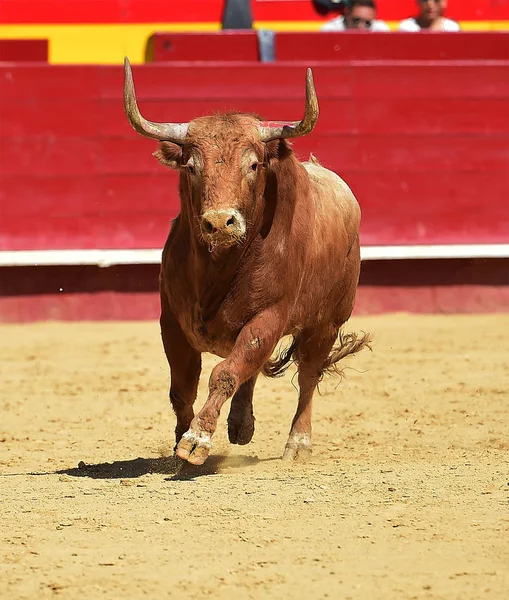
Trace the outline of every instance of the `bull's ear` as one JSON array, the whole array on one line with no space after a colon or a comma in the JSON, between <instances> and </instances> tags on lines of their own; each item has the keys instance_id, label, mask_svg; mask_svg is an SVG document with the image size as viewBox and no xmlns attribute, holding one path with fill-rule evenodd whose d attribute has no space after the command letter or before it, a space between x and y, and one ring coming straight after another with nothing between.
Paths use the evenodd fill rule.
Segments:
<instances>
[{"instance_id":1,"label":"bull's ear","mask_svg":"<svg viewBox=\"0 0 509 600\"><path fill-rule=\"evenodd\" d=\"M285 140L281 139L276 139L266 143L266 159L269 164L275 161L282 161L289 157L293 152L293 151L289 142Z\"/></svg>"},{"instance_id":2,"label":"bull's ear","mask_svg":"<svg viewBox=\"0 0 509 600\"><path fill-rule=\"evenodd\" d=\"M178 169L182 163L182 149L179 145L164 141L160 141L158 150L152 154L163 165L173 169Z\"/></svg>"}]
</instances>

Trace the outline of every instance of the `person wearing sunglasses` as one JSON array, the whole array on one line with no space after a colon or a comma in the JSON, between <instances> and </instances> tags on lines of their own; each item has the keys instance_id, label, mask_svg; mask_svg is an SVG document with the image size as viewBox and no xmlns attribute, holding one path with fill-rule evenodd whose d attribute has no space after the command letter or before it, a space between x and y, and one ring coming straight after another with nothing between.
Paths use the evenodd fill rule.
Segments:
<instances>
[{"instance_id":1,"label":"person wearing sunglasses","mask_svg":"<svg viewBox=\"0 0 509 600\"><path fill-rule=\"evenodd\" d=\"M447 6L447 0L417 0L419 11L418 16L403 20L399 25L399 31L414 32L424 30L452 32L460 31L460 26L456 21L443 17Z\"/></svg>"},{"instance_id":2,"label":"person wearing sunglasses","mask_svg":"<svg viewBox=\"0 0 509 600\"><path fill-rule=\"evenodd\" d=\"M320 31L341 31L359 29L368 31L385 32L389 31L389 28L385 22L376 19L377 8L374 0L347 0L340 3L343 11L343 15L328 21L325 25L321 27Z\"/></svg>"}]
</instances>

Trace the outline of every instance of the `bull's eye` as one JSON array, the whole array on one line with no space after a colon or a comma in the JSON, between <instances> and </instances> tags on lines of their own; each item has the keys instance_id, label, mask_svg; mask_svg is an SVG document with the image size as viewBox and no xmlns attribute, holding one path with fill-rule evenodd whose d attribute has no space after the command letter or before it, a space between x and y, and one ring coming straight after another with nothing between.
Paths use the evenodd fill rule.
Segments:
<instances>
[{"instance_id":1,"label":"bull's eye","mask_svg":"<svg viewBox=\"0 0 509 600\"><path fill-rule=\"evenodd\" d=\"M258 162L255 162L250 165L250 170L252 171L256 171L258 166Z\"/></svg>"},{"instance_id":2,"label":"bull's eye","mask_svg":"<svg viewBox=\"0 0 509 600\"><path fill-rule=\"evenodd\" d=\"M195 173L195 169L193 165L189 164L187 164L186 167L188 171L190 174L194 174Z\"/></svg>"}]
</instances>

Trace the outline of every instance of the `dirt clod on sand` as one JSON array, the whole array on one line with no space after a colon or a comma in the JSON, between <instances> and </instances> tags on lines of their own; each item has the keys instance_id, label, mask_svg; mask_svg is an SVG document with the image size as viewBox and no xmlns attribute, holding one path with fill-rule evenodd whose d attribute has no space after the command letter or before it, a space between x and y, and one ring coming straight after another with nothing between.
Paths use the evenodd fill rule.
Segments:
<instances>
[{"instance_id":1,"label":"dirt clod on sand","mask_svg":"<svg viewBox=\"0 0 509 600\"><path fill-rule=\"evenodd\" d=\"M280 461L298 396L292 384L293 366L281 380L259 378L255 394L256 431L252 444L231 447L227 440L227 404L221 416L211 456L201 468L183 465L179 474L172 454L174 418L168 403L168 374L157 323L48 323L0 326L0 348L2 415L0 422L0 475L2 518L0 553L0 596L2 600L123 598L236 599L294 598L372 600L428 599L497 600L507 597L509 579L509 315L475 316L390 316L353 318L350 328L374 332L373 350L344 360L346 380L324 378L314 402L313 457L308 463L288 464ZM198 402L203 405L210 370L219 360L206 356Z\"/></svg>"}]
</instances>

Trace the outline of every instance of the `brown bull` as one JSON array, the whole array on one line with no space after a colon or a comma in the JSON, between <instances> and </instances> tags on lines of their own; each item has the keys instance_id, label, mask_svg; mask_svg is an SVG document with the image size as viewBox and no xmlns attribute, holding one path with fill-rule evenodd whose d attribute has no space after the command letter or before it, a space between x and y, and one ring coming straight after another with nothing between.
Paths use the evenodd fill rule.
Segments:
<instances>
[{"instance_id":1,"label":"brown bull","mask_svg":"<svg viewBox=\"0 0 509 600\"><path fill-rule=\"evenodd\" d=\"M161 141L159 150L153 154L162 164L180 171L181 212L173 223L163 252L160 278L162 338L171 373L170 399L176 415L176 455L192 464L202 464L208 456L222 405L232 397L228 426L229 440L240 445L249 443L254 433L253 392L259 372L273 377L282 373L292 360L298 364L299 400L283 458L292 459L311 452L311 405L314 391L324 372L337 370L337 361L369 344L369 336L341 335L341 328L352 313L360 269L359 231L360 209L350 189L336 174L320 166L315 159L301 164L284 138L303 136L313 130L318 117L318 106L310 69L307 75L307 97L305 117L301 122L266 123L249 114L225 114L198 118L188 123L153 123L145 120L138 111L130 66L125 60L125 110L131 124L139 134ZM211 371L208 400L195 417L193 407L196 398L203 352L211 352L225 359ZM285 334L294 336L290 348L278 357L270 359L278 343Z\"/></svg>"}]
</instances>

